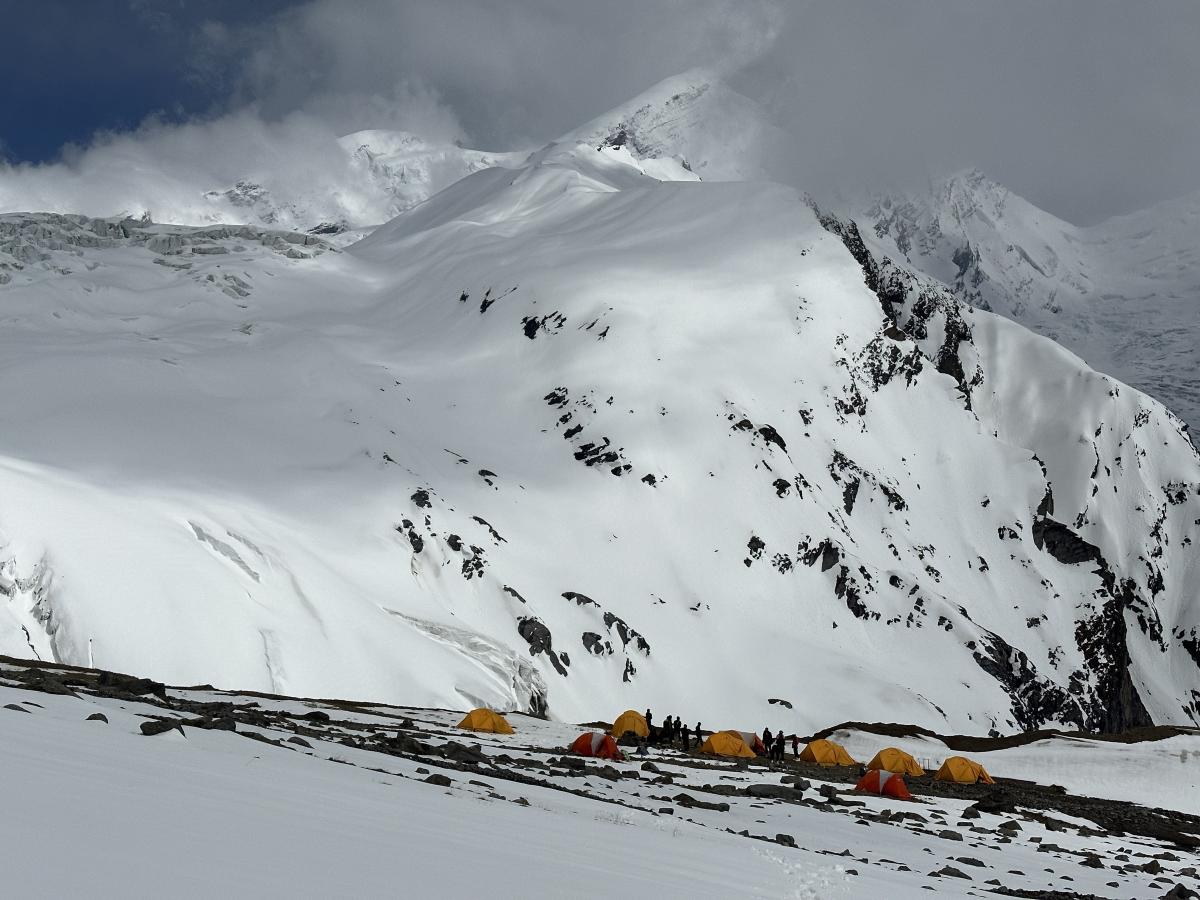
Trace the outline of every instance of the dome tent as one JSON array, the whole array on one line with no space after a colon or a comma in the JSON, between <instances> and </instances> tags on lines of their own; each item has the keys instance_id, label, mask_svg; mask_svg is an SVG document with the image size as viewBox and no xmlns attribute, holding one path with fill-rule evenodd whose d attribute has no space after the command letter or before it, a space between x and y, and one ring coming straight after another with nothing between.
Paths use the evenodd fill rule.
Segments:
<instances>
[{"instance_id":1,"label":"dome tent","mask_svg":"<svg viewBox=\"0 0 1200 900\"><path fill-rule=\"evenodd\" d=\"M570 748L571 752L584 756L615 760L619 761L624 758L612 736L598 732L583 732L572 744Z\"/></svg>"},{"instance_id":2,"label":"dome tent","mask_svg":"<svg viewBox=\"0 0 1200 900\"><path fill-rule=\"evenodd\" d=\"M923 769L910 754L895 747L888 747L878 752L867 765L868 769L878 769L893 773L914 776L920 776L925 774Z\"/></svg>"},{"instance_id":3,"label":"dome tent","mask_svg":"<svg viewBox=\"0 0 1200 900\"><path fill-rule=\"evenodd\" d=\"M721 731L711 735L700 748L700 752L730 757L755 758L757 754L752 744L757 742L758 748L762 747L762 742L755 737L753 741L748 741L746 737L754 737L748 733L744 733L737 731Z\"/></svg>"},{"instance_id":4,"label":"dome tent","mask_svg":"<svg viewBox=\"0 0 1200 900\"><path fill-rule=\"evenodd\" d=\"M857 764L842 745L828 740L820 739L808 743L798 758L803 761L817 764L825 767L842 766L853 766Z\"/></svg>"},{"instance_id":5,"label":"dome tent","mask_svg":"<svg viewBox=\"0 0 1200 900\"><path fill-rule=\"evenodd\" d=\"M935 775L935 780L966 784L973 784L980 782L987 784L994 784L994 780L981 764L961 756L954 756L946 759Z\"/></svg>"},{"instance_id":6,"label":"dome tent","mask_svg":"<svg viewBox=\"0 0 1200 900\"><path fill-rule=\"evenodd\" d=\"M514 734L514 729L502 715L486 708L476 708L466 715L457 727L463 729L475 731L502 734Z\"/></svg>"},{"instance_id":7,"label":"dome tent","mask_svg":"<svg viewBox=\"0 0 1200 900\"><path fill-rule=\"evenodd\" d=\"M633 710L626 710L614 722L610 732L613 737L620 738L628 732L632 732L639 737L649 738L649 728L646 720L643 715Z\"/></svg>"},{"instance_id":8,"label":"dome tent","mask_svg":"<svg viewBox=\"0 0 1200 900\"><path fill-rule=\"evenodd\" d=\"M913 799L911 794L908 790L902 775L878 769L870 769L855 786L855 790L905 800Z\"/></svg>"}]
</instances>

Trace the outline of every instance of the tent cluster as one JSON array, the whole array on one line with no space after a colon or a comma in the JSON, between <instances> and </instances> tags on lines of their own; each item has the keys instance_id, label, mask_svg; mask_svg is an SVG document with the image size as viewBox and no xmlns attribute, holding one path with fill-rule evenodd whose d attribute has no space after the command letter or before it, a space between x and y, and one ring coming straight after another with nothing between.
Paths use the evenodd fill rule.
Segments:
<instances>
[{"instance_id":1,"label":"tent cluster","mask_svg":"<svg viewBox=\"0 0 1200 900\"><path fill-rule=\"evenodd\" d=\"M866 774L856 783L856 790L901 799L912 799L903 776L921 776L926 773L913 756L897 747L888 747L878 751L866 766ZM614 722L609 733L585 731L571 744L570 751L579 755L620 761L624 758L616 742L627 734L646 739L651 732L645 717L634 710L626 710ZM700 748L700 752L724 757L751 759L768 752L757 733L733 730L711 733ZM934 776L936 780L961 784L994 783L993 779L981 764L961 756L952 756L945 760ZM826 767L852 766L859 765L841 745L826 739L818 739L808 743L799 754L800 760ZM458 725L462 729L499 734L512 734L515 730L501 714L486 708L477 708L468 713Z\"/></svg>"},{"instance_id":2,"label":"tent cluster","mask_svg":"<svg viewBox=\"0 0 1200 900\"><path fill-rule=\"evenodd\" d=\"M856 790L902 799L912 799L904 780L904 775L920 776L926 773L912 756L899 748L889 747L878 752L868 764L868 771L856 785ZM964 784L986 783L993 784L993 779L981 764L961 756L954 756L945 760L934 776L935 780Z\"/></svg>"}]
</instances>

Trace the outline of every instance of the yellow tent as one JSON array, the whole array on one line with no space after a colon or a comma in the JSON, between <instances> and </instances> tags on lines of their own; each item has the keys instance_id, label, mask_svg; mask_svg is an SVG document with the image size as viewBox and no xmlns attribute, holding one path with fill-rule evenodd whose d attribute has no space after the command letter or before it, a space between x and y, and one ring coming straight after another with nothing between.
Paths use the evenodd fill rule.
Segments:
<instances>
[{"instance_id":1,"label":"yellow tent","mask_svg":"<svg viewBox=\"0 0 1200 900\"><path fill-rule=\"evenodd\" d=\"M827 767L838 766L852 766L858 764L840 744L822 739L818 739L807 744L800 754L800 760Z\"/></svg>"},{"instance_id":2,"label":"yellow tent","mask_svg":"<svg viewBox=\"0 0 1200 900\"><path fill-rule=\"evenodd\" d=\"M611 734L615 737L619 738L628 732L634 732L638 737L649 738L649 728L644 716L633 710L627 710L617 718L612 727Z\"/></svg>"},{"instance_id":3,"label":"yellow tent","mask_svg":"<svg viewBox=\"0 0 1200 900\"><path fill-rule=\"evenodd\" d=\"M701 752L730 757L755 758L756 754L747 744L740 733L735 731L723 731L712 734L700 748Z\"/></svg>"},{"instance_id":4,"label":"yellow tent","mask_svg":"<svg viewBox=\"0 0 1200 900\"><path fill-rule=\"evenodd\" d=\"M457 727L468 730L501 734L514 734L514 729L502 715L486 708L477 708L467 714Z\"/></svg>"},{"instance_id":5,"label":"yellow tent","mask_svg":"<svg viewBox=\"0 0 1200 900\"><path fill-rule=\"evenodd\" d=\"M897 748L889 747L878 752L867 765L867 769L878 769L894 773L915 776L926 774L911 755Z\"/></svg>"},{"instance_id":6,"label":"yellow tent","mask_svg":"<svg viewBox=\"0 0 1200 900\"><path fill-rule=\"evenodd\" d=\"M934 777L938 780L966 784L973 784L981 781L986 784L994 784L993 780L984 767L978 763L961 756L947 758Z\"/></svg>"}]
</instances>

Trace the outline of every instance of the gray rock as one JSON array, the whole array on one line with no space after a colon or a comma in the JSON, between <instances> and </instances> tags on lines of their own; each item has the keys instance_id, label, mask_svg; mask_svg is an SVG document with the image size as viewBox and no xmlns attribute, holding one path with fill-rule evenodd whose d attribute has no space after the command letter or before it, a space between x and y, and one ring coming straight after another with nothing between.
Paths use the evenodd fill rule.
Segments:
<instances>
[{"instance_id":1,"label":"gray rock","mask_svg":"<svg viewBox=\"0 0 1200 900\"><path fill-rule=\"evenodd\" d=\"M956 841L962 841L963 839L962 835L958 832L947 829L938 832L939 837L947 840Z\"/></svg>"},{"instance_id":2,"label":"gray rock","mask_svg":"<svg viewBox=\"0 0 1200 900\"><path fill-rule=\"evenodd\" d=\"M766 799L796 799L796 790L790 786L779 784L760 784L747 785L743 792L748 796Z\"/></svg>"},{"instance_id":3,"label":"gray rock","mask_svg":"<svg viewBox=\"0 0 1200 900\"><path fill-rule=\"evenodd\" d=\"M448 787L452 785L452 779L443 774L438 773L434 773L427 776L424 780L425 783L432 784L437 786Z\"/></svg>"},{"instance_id":4,"label":"gray rock","mask_svg":"<svg viewBox=\"0 0 1200 900\"><path fill-rule=\"evenodd\" d=\"M109 720L105 714L97 712L86 717L85 721L99 721L108 724Z\"/></svg>"},{"instance_id":5,"label":"gray rock","mask_svg":"<svg viewBox=\"0 0 1200 900\"><path fill-rule=\"evenodd\" d=\"M958 869L947 865L941 869L930 873L930 877L950 877L971 880L970 876Z\"/></svg>"}]
</instances>

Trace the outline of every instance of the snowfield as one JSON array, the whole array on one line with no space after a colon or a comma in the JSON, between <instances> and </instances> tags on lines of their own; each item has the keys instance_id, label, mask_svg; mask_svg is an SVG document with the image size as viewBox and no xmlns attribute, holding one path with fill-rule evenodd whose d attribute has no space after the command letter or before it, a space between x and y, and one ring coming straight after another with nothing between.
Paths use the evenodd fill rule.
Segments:
<instances>
[{"instance_id":1,"label":"snowfield","mask_svg":"<svg viewBox=\"0 0 1200 900\"><path fill-rule=\"evenodd\" d=\"M514 735L478 735L453 728L462 713L171 688L95 671L39 670L10 659L0 665L1 700L0 785L9 812L0 827L6 852L5 889L23 897L98 896L384 896L403 890L446 897L477 896L482 882L492 898L656 895L699 897L831 898L850 897L994 896L992 886L1028 891L1054 889L1107 898L1157 898L1175 884L1196 888L1200 819L1162 811L1095 809L1124 818L1126 834L1109 833L1094 820L1023 802L995 811L1009 786L914 787L915 803L855 794L845 780L854 772L736 764L668 749L653 749L648 764L563 757L563 749L582 729L513 714ZM1135 784L1152 791L1161 771L1129 768ZM1168 825L1163 837L1146 836L1134 813ZM1072 756L1069 763L1099 776L1106 768ZM1128 745L1132 755L1154 753L1152 743ZM1172 738L1200 751L1200 736ZM1048 740L1043 755L1071 752Z\"/></svg>"},{"instance_id":2,"label":"snowfield","mask_svg":"<svg viewBox=\"0 0 1200 900\"><path fill-rule=\"evenodd\" d=\"M239 226L196 228L27 213L0 217L3 393L0 397L0 651L145 673L163 680L453 708L485 704L584 722L615 706L678 707L701 695L713 717L765 719L804 733L837 721L887 718L960 733L1010 732L1051 723L1098 729L1196 721L1200 615L1193 598L1200 523L1200 459L1175 418L1154 400L1090 369L1068 351L1002 318L961 304L945 287L870 253L851 223L814 209L792 190L771 183L703 182L679 158L639 156L625 128L607 142L551 144L519 167L479 170L342 252L317 237Z\"/></svg>"}]
</instances>

